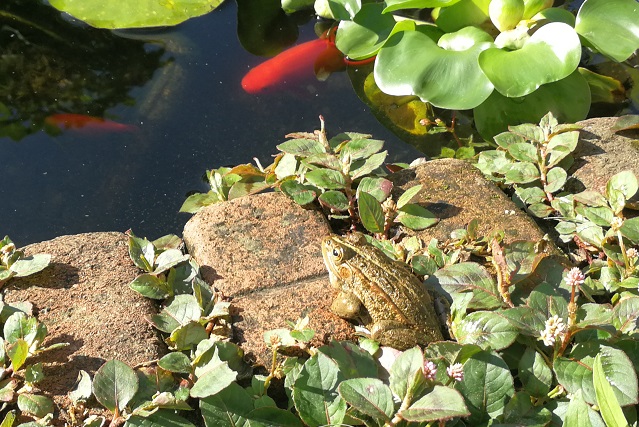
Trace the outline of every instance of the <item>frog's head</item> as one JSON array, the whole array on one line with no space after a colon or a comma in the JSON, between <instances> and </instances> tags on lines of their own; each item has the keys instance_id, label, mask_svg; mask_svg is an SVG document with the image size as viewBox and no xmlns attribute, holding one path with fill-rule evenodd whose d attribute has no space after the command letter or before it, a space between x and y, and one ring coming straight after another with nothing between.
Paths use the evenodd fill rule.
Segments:
<instances>
[{"instance_id":1,"label":"frog's head","mask_svg":"<svg viewBox=\"0 0 639 427\"><path fill-rule=\"evenodd\" d=\"M323 258L325 264L333 282L335 278L345 279L345 271L344 265L351 257L355 255L352 245L347 239L337 235L329 235L322 240L321 246Z\"/></svg>"}]
</instances>

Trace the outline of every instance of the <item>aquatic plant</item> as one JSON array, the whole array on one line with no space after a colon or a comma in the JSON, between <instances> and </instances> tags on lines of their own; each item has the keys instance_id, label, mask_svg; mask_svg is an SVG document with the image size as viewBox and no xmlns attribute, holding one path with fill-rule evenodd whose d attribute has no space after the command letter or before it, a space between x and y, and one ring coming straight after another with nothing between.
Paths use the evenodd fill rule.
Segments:
<instances>
[{"instance_id":1,"label":"aquatic plant","mask_svg":"<svg viewBox=\"0 0 639 427\"><path fill-rule=\"evenodd\" d=\"M635 0L585 0L576 16L565 7L552 7L554 1L510 0L391 0L382 3L353 0L316 0L316 10L327 10L330 17L339 21L336 42L338 48L351 59L358 60L377 56L374 68L375 83L385 93L398 96L415 95L436 107L453 110L472 110L477 129L486 139L505 130L507 125L537 121L549 110L563 122L574 122L585 118L591 103L590 87L601 89L596 74L579 67L587 59L582 57L582 50L588 55L599 53L618 62L626 61L639 47L639 9ZM425 22L414 16L430 15L431 22Z\"/></svg>"}]
</instances>

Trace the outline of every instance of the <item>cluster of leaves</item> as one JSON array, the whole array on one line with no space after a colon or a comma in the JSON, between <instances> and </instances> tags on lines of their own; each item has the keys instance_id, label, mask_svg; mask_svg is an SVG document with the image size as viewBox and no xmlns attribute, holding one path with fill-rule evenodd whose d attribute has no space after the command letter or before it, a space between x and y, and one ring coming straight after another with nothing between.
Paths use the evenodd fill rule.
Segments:
<instances>
[{"instance_id":1,"label":"cluster of leaves","mask_svg":"<svg viewBox=\"0 0 639 427\"><path fill-rule=\"evenodd\" d=\"M62 347L68 345L64 343L54 344L44 348L42 344L47 335L47 328L31 314L31 304L23 303L10 305L0 301L0 321L3 325L3 335L0 339L0 394L1 410L3 411L12 405L16 405L22 416L37 419L40 424L30 422L19 424L24 427L40 426L53 419L54 404L50 398L39 393L36 386L44 377L43 366L41 362L30 364L25 363L31 358L36 357L46 351ZM16 410L10 410L5 415L0 425L4 427L11 427L18 416Z\"/></svg>"},{"instance_id":2,"label":"cluster of leaves","mask_svg":"<svg viewBox=\"0 0 639 427\"><path fill-rule=\"evenodd\" d=\"M427 229L438 221L430 211L410 201L422 189L420 185L409 188L394 202L391 197L392 183L381 168L387 156L387 151L382 151L383 141L372 139L370 135L350 132L342 133L330 139L326 135L323 118L320 116L321 130L314 133L295 133L287 135L290 139L276 147L280 152L275 158L273 163L265 168L249 164L207 171L206 175L211 188L207 194L199 193L188 196L180 211L194 213L204 206L273 188L278 189L300 205L307 205L316 201L328 212L329 218L348 219L353 230L359 223L372 234L387 235L392 225L399 223L413 230Z\"/></svg>"},{"instance_id":3,"label":"cluster of leaves","mask_svg":"<svg viewBox=\"0 0 639 427\"><path fill-rule=\"evenodd\" d=\"M37 254L26 258L23 251L17 249L12 240L7 235L0 242L0 289L11 277L24 277L39 272L48 266L50 261L50 255L46 254Z\"/></svg>"},{"instance_id":4,"label":"cluster of leaves","mask_svg":"<svg viewBox=\"0 0 639 427\"><path fill-rule=\"evenodd\" d=\"M357 0L281 0L285 10L292 11L314 4L318 14L340 21L335 41L338 48L351 59L360 60L376 56L373 74L376 84L385 93L398 96L415 95L436 107L453 110L472 110L478 131L486 138L505 130L508 124L536 121L552 107L563 121L574 122L585 118L591 103L591 90L597 94L603 82L611 79L580 67L580 63L588 63L587 58L582 58L582 47L591 49L585 53L599 52L617 62L625 62L639 47L639 11L634 0L585 0L576 15L568 9L568 2L562 7L553 7L553 0L388 0L384 2L368 2ZM432 22L426 23L410 16L424 17L429 11ZM401 13L404 19L394 19L394 13ZM424 9L418 14L412 14L414 9Z\"/></svg>"},{"instance_id":5,"label":"cluster of leaves","mask_svg":"<svg viewBox=\"0 0 639 427\"><path fill-rule=\"evenodd\" d=\"M587 288L591 295L598 295L607 291L614 291L619 286L636 289L639 278L637 268L638 260L633 251L627 252L630 245L639 243L639 218L625 219L624 212L629 200L638 192L639 184L632 171L623 171L610 178L603 194L590 190L572 194L562 190L568 179L567 171L573 162L571 154L577 146L578 132L572 125L559 125L550 112L543 118L539 126L528 124L509 127L510 131L499 134L495 138L499 149L482 152L479 156L477 166L487 178L514 190L514 199L525 206L527 211L538 218L545 218L557 221L555 228L562 243L575 242L584 258L589 262L591 271L596 279L588 281ZM628 128L631 118L623 118L622 128Z\"/></svg>"}]
</instances>

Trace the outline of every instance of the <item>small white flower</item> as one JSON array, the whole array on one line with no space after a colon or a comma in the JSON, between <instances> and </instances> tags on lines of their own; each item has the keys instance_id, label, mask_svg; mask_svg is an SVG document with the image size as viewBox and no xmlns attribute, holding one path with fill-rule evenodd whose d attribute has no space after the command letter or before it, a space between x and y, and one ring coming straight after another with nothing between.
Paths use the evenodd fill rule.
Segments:
<instances>
[{"instance_id":1,"label":"small white flower","mask_svg":"<svg viewBox=\"0 0 639 427\"><path fill-rule=\"evenodd\" d=\"M635 258L639 257L639 251L637 251L637 249L633 247L630 247L626 252L627 257L630 258Z\"/></svg>"},{"instance_id":2,"label":"small white flower","mask_svg":"<svg viewBox=\"0 0 639 427\"><path fill-rule=\"evenodd\" d=\"M585 277L578 267L574 267L566 274L565 281L568 286L573 286L577 287L584 283Z\"/></svg>"},{"instance_id":3,"label":"small white flower","mask_svg":"<svg viewBox=\"0 0 639 427\"><path fill-rule=\"evenodd\" d=\"M431 361L426 361L422 367L422 371L424 375L427 380L434 380L437 372L437 368L435 364Z\"/></svg>"},{"instance_id":4,"label":"small white flower","mask_svg":"<svg viewBox=\"0 0 639 427\"><path fill-rule=\"evenodd\" d=\"M562 339L566 331L566 325L558 315L554 315L548 319L545 324L545 329L540 332L540 338L546 346L553 346L558 338Z\"/></svg>"},{"instance_id":5,"label":"small white flower","mask_svg":"<svg viewBox=\"0 0 639 427\"><path fill-rule=\"evenodd\" d=\"M623 224L623 219L618 217L614 217L611 221L611 226L614 231L617 231Z\"/></svg>"},{"instance_id":6,"label":"small white flower","mask_svg":"<svg viewBox=\"0 0 639 427\"><path fill-rule=\"evenodd\" d=\"M451 378L458 382L462 381L464 376L463 367L461 363L455 363L447 368L447 375Z\"/></svg>"}]
</instances>

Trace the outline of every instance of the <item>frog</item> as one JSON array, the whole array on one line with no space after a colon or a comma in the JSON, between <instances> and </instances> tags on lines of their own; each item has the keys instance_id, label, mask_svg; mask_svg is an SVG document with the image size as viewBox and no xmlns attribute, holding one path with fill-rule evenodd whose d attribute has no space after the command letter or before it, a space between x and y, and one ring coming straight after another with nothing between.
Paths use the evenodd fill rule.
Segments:
<instances>
[{"instance_id":1,"label":"frog","mask_svg":"<svg viewBox=\"0 0 639 427\"><path fill-rule=\"evenodd\" d=\"M332 234L324 238L321 243L323 259L329 273L330 284L339 291L331 306L331 311L340 317L350 320L363 320L371 334L371 338L383 345L402 350L419 345L423 346L444 339L442 334L432 298L425 286L413 273L407 264L390 259L381 250L366 242L364 235L356 231L346 236Z\"/></svg>"}]
</instances>

